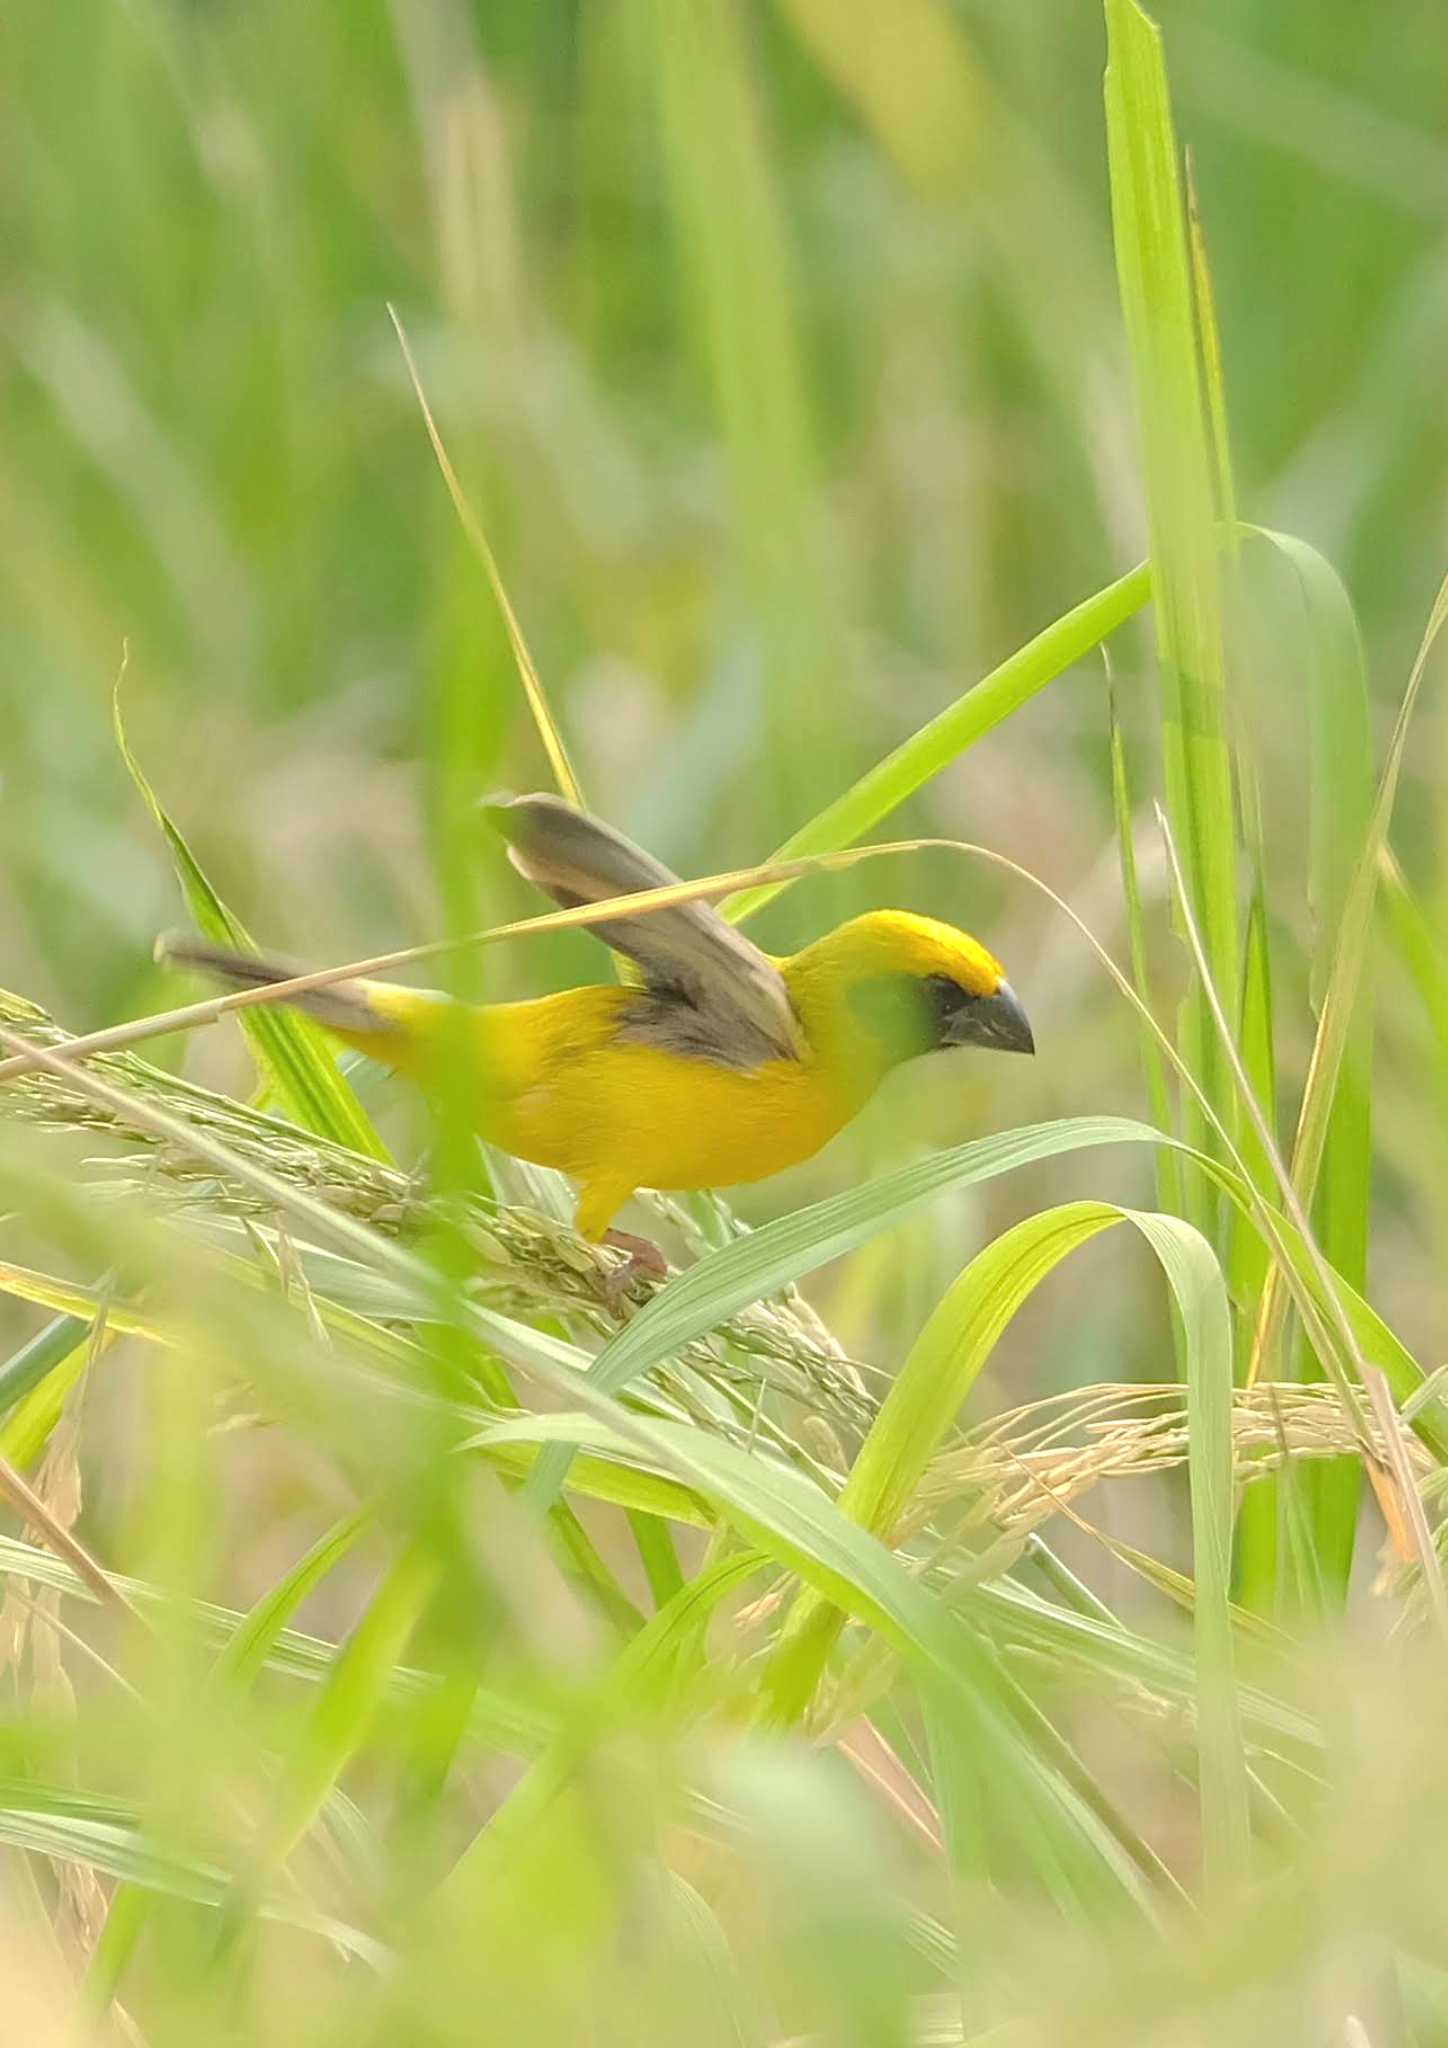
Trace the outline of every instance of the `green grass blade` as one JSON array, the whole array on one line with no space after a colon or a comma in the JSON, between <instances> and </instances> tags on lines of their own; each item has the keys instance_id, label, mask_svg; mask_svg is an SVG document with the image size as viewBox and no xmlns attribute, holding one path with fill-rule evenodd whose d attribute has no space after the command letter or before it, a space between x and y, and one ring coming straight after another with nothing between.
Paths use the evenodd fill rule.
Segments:
<instances>
[{"instance_id":1,"label":"green grass blade","mask_svg":"<svg viewBox=\"0 0 1448 2048\"><path fill-rule=\"evenodd\" d=\"M1250 855L1254 872L1246 914L1238 1039L1244 1072L1275 1141L1276 1065L1268 901L1265 879L1255 846ZM1257 1300L1270 1264L1266 1246L1250 1232L1233 1228L1229 1269L1233 1298L1246 1309ZM1239 1156L1254 1185L1270 1198L1277 1188L1267 1151L1250 1119L1244 1119L1237 1137Z\"/></svg>"},{"instance_id":2,"label":"green grass blade","mask_svg":"<svg viewBox=\"0 0 1448 2048\"><path fill-rule=\"evenodd\" d=\"M842 849L861 839L872 827L1096 646L1145 605L1151 594L1151 574L1144 564L1089 597L1047 627L883 759L784 842L772 858L784 859ZM726 905L729 917L741 922L789 885L778 882L741 892Z\"/></svg>"},{"instance_id":3,"label":"green grass blade","mask_svg":"<svg viewBox=\"0 0 1448 2048\"><path fill-rule=\"evenodd\" d=\"M941 1189L979 1183L1023 1164L1097 1144L1167 1142L1149 1126L1120 1118L1081 1118L1023 1129L950 1149L778 1220L715 1252L670 1282L598 1355L588 1376L598 1391L612 1395L655 1362L727 1318L736 1309L765 1296L866 1242ZM539 1459L529 1484L529 1494L539 1505L554 1498L568 1470L568 1452L555 1451Z\"/></svg>"},{"instance_id":4,"label":"green grass blade","mask_svg":"<svg viewBox=\"0 0 1448 2048\"><path fill-rule=\"evenodd\" d=\"M290 1617L350 1549L373 1517L360 1511L342 1518L273 1586L267 1590L226 1641L211 1672L211 1685L223 1685L243 1696L267 1664ZM135 1884L117 1883L87 1976L87 1990L98 2010L104 2010L117 1995L124 1973L147 1921L153 1897L152 1891Z\"/></svg>"},{"instance_id":5,"label":"green grass blade","mask_svg":"<svg viewBox=\"0 0 1448 2048\"><path fill-rule=\"evenodd\" d=\"M887 1542L902 1509L1002 1333L1023 1302L1072 1250L1120 1220L1120 1211L1108 1204L1081 1202L1031 1216L980 1251L946 1292L916 1339L858 1453L839 1499L840 1510ZM805 1713L841 1625L841 1616L802 1599L771 1662L765 1679L778 1717L791 1722Z\"/></svg>"},{"instance_id":6,"label":"green grass blade","mask_svg":"<svg viewBox=\"0 0 1448 2048\"><path fill-rule=\"evenodd\" d=\"M88 1344L89 1320L61 1313L0 1366L0 1415L5 1415L78 1352L84 1352Z\"/></svg>"},{"instance_id":7,"label":"green grass blade","mask_svg":"<svg viewBox=\"0 0 1448 2048\"><path fill-rule=\"evenodd\" d=\"M682 1955L696 1958L696 1969L714 2028L727 2040L728 2048L768 2048L768 2040L760 2019L757 2000L717 1915L699 1892L681 1876L670 1871L668 1884L669 1918Z\"/></svg>"},{"instance_id":8,"label":"green grass blade","mask_svg":"<svg viewBox=\"0 0 1448 2048\"><path fill-rule=\"evenodd\" d=\"M779 10L820 69L855 106L884 151L919 190L948 200L958 195L985 152L985 127L993 110L989 86L976 61L961 20L938 0L892 0L886 32L873 0L778 0Z\"/></svg>"},{"instance_id":9,"label":"green grass blade","mask_svg":"<svg viewBox=\"0 0 1448 2048\"><path fill-rule=\"evenodd\" d=\"M1446 578L1435 600L1403 698L1358 856L1347 884L1328 957L1330 964L1320 998L1318 1025L1301 1102L1291 1163L1291 1178L1299 1199L1306 1206L1315 1200L1342 1069L1350 1045L1372 924L1379 871L1387 840L1411 720L1432 653L1448 615L1448 582ZM1275 1309L1280 1306L1279 1275L1269 1279L1259 1320L1259 1350L1266 1347Z\"/></svg>"},{"instance_id":10,"label":"green grass blade","mask_svg":"<svg viewBox=\"0 0 1448 2048\"><path fill-rule=\"evenodd\" d=\"M737 1549L732 1554L705 1566L679 1588L627 1642L600 1679L561 1721L556 1734L506 1800L492 1814L465 1851L444 1891L476 1883L483 1868L496 1868L513 1840L528 1832L590 1748L635 1717L656 1719L679 1670L698 1670L705 1632L720 1602L737 1595L769 1561L763 1552Z\"/></svg>"},{"instance_id":11,"label":"green grass blade","mask_svg":"<svg viewBox=\"0 0 1448 2048\"><path fill-rule=\"evenodd\" d=\"M552 1729L551 1719L535 1704L524 1706L499 1693L479 1693L476 1717L479 1739L511 1754L526 1755L539 1749ZM26 1585L54 1591L83 1603L94 1603L95 1595L69 1565L46 1549L11 1538L0 1538L0 1578L14 1578ZM332 1674L339 1650L334 1642L287 1626L278 1633L264 1665L269 1674L315 1688ZM188 1615L203 1642L224 1647L248 1619L245 1615L210 1601L189 1602ZM141 1610L160 1615L175 1607L174 1596L153 1583L111 1572L112 1583ZM426 1673L398 1666L387 1688L387 1698L405 1699L426 1691L437 1682Z\"/></svg>"},{"instance_id":12,"label":"green grass blade","mask_svg":"<svg viewBox=\"0 0 1448 2048\"><path fill-rule=\"evenodd\" d=\"M1188 1389L1195 1570L1195 1601L1203 1828L1212 1880L1226 1886L1245 1869L1247 1835L1247 1785L1233 1670L1229 1589L1233 1505L1231 1437L1232 1335L1226 1287L1212 1251L1200 1234L1179 1219L1135 1213L1099 1203L1079 1203L1027 1219L981 1253L951 1287L916 1342L865 1443L839 1501L840 1509L885 1538L1005 1326L1034 1288L1077 1247L1121 1220L1131 1221L1151 1245L1166 1275L1180 1323ZM768 1682L778 1710L793 1719L806 1708L839 1623L808 1602L774 1658Z\"/></svg>"},{"instance_id":13,"label":"green grass blade","mask_svg":"<svg viewBox=\"0 0 1448 2048\"><path fill-rule=\"evenodd\" d=\"M1306 687L1310 754L1308 895L1315 925L1310 990L1319 1015L1333 976L1335 956L1353 875L1363 859L1374 809L1373 750L1365 659L1354 609L1338 575L1316 550L1291 536L1251 528L1272 544L1289 566L1301 593L1306 657L1301 670ZM1360 1291L1367 1282L1367 1233L1372 1183L1371 1075L1373 1036L1373 997L1370 977L1357 981L1340 1067L1329 1103L1316 1189L1297 1191L1311 1201L1314 1229L1324 1255L1338 1273ZM1304 1475L1303 1489L1316 1539L1311 1547L1316 1579L1340 1603L1351 1569L1361 1487L1361 1472L1353 1461L1340 1461ZM1306 1377L1319 1377L1322 1370L1304 1344L1300 1369Z\"/></svg>"},{"instance_id":14,"label":"green grass blade","mask_svg":"<svg viewBox=\"0 0 1448 2048\"><path fill-rule=\"evenodd\" d=\"M1276 1069L1267 859L1259 773L1243 697L1251 684L1244 673L1238 679L1232 743L1247 889L1247 899L1237 1036L1242 1068L1266 1126L1266 1144L1251 1117L1242 1118L1237 1133L1239 1159L1255 1187L1270 1200L1275 1188L1270 1150L1277 1142ZM1209 449L1215 468L1215 504L1223 545L1223 569L1231 601L1224 624L1234 668L1243 669L1240 562L1241 539L1231 458L1223 368L1215 299L1190 152L1185 163L1187 221ZM1226 1272L1234 1313L1233 1357L1241 1369L1250 1356L1251 1319L1271 1265L1270 1246L1240 1215L1228 1217ZM1252 1501L1262 1527L1269 1526L1274 1513L1269 1495ZM1269 1568L1276 1551L1267 1550Z\"/></svg>"},{"instance_id":15,"label":"green grass blade","mask_svg":"<svg viewBox=\"0 0 1448 2048\"><path fill-rule=\"evenodd\" d=\"M632 1510L627 1518L656 1609L661 1609L682 1589L684 1582L671 1534L666 1523L656 1517Z\"/></svg>"},{"instance_id":16,"label":"green grass blade","mask_svg":"<svg viewBox=\"0 0 1448 2048\"><path fill-rule=\"evenodd\" d=\"M652 1422L647 1434L675 1476L706 1492L750 1544L772 1556L827 1600L875 1630L902 1655L923 1686L937 1686L950 1714L980 1747L984 1767L996 1771L1003 1789L1021 1799L1022 1851L1045 1868L1063 1852L1075 1863L1084 1856L1115 1897L1141 1898L1139 1879L1108 1835L1012 1733L991 1681L989 1663L976 1651L970 1635L882 1543L852 1522L817 1486L796 1471L673 1423ZM498 1425L486 1434L497 1442L568 1440L607 1452L621 1443L610 1424L581 1413L528 1417Z\"/></svg>"},{"instance_id":17,"label":"green grass blade","mask_svg":"<svg viewBox=\"0 0 1448 2048\"><path fill-rule=\"evenodd\" d=\"M1384 846L1380 856L1380 885L1389 938L1404 967L1421 1006L1432 1037L1440 1083L1448 1074L1448 961L1441 936L1416 893L1409 884L1390 847Z\"/></svg>"},{"instance_id":18,"label":"green grass blade","mask_svg":"<svg viewBox=\"0 0 1448 2048\"><path fill-rule=\"evenodd\" d=\"M1135 854L1134 816L1130 796L1124 742L1119 719L1114 677L1108 660L1107 668L1112 800L1121 871L1132 982L1141 1003L1149 1012L1152 1008L1146 953L1145 924ZM1164 1061L1157 1036L1141 1021L1139 1043L1148 1106L1153 1122L1164 1131L1172 1129L1174 1123ZM1181 1162L1178 1153L1164 1148L1157 1158L1158 1195L1162 1207L1173 1213L1180 1213L1183 1200Z\"/></svg>"},{"instance_id":19,"label":"green grass blade","mask_svg":"<svg viewBox=\"0 0 1448 2048\"><path fill-rule=\"evenodd\" d=\"M855 1460L840 1498L840 1506L866 1527L886 1538L1003 1332L1025 1299L1075 1249L1122 1219L1120 1210L1107 1203L1084 1201L1040 1212L1023 1220L979 1252L948 1289L913 1344Z\"/></svg>"},{"instance_id":20,"label":"green grass blade","mask_svg":"<svg viewBox=\"0 0 1448 2048\"><path fill-rule=\"evenodd\" d=\"M1224 378L1214 290L1201 220L1191 154L1188 150L1184 167L1192 289L1195 305L1210 456L1213 460L1217 516L1225 531L1228 546L1234 553L1237 545L1237 500L1232 468Z\"/></svg>"},{"instance_id":21,"label":"green grass blade","mask_svg":"<svg viewBox=\"0 0 1448 2048\"><path fill-rule=\"evenodd\" d=\"M1225 642L1218 532L1221 459L1212 444L1186 214L1159 30L1132 0L1106 0L1108 55L1105 89L1111 191L1119 286L1131 360L1144 468L1161 690L1166 803L1213 978L1229 1018L1239 1015L1238 910L1233 784L1227 736ZM1228 1132L1236 1130L1236 1102L1231 1076L1198 991L1185 1014L1183 1050ZM1186 1115L1185 1133L1208 1151L1215 1150L1196 1113ZM1200 1198L1190 1204L1199 1223L1210 1220Z\"/></svg>"},{"instance_id":22,"label":"green grass blade","mask_svg":"<svg viewBox=\"0 0 1448 2048\"><path fill-rule=\"evenodd\" d=\"M284 1113L299 1125L379 1160L390 1156L352 1089L341 1075L325 1035L302 1014L263 1005L243 1013L239 1021L260 1070ZM204 936L243 951L256 951L249 933L225 906L160 800L130 746L122 721L119 680L112 709L117 746L135 785L167 843L190 912Z\"/></svg>"},{"instance_id":23,"label":"green grass blade","mask_svg":"<svg viewBox=\"0 0 1448 2048\"><path fill-rule=\"evenodd\" d=\"M119 1880L196 1904L219 1906L228 1892L225 1872L144 1836L134 1825L134 1817L116 1802L90 1799L65 1791L53 1791L29 1781L0 1788L0 1840L9 1846L97 1870ZM373 1967L381 1966L386 1953L376 1940L340 1921L312 1912L293 1898L280 1896L263 1901L262 1915L314 1933Z\"/></svg>"},{"instance_id":24,"label":"green grass blade","mask_svg":"<svg viewBox=\"0 0 1448 2048\"><path fill-rule=\"evenodd\" d=\"M54 1368L14 1405L0 1426L0 1455L24 1472L38 1461L59 1419L67 1399L84 1374L97 1343L96 1324L85 1341L73 1348L64 1362Z\"/></svg>"},{"instance_id":25,"label":"green grass blade","mask_svg":"<svg viewBox=\"0 0 1448 2048\"><path fill-rule=\"evenodd\" d=\"M408 1546L395 1559L352 1634L337 1653L294 1752L283 1769L272 1816L264 1826L245 1891L252 1895L313 1823L345 1767L361 1745L378 1706L394 1683L396 1669L437 1582L438 1563L416 1546Z\"/></svg>"},{"instance_id":26,"label":"green grass blade","mask_svg":"<svg viewBox=\"0 0 1448 2048\"><path fill-rule=\"evenodd\" d=\"M1233 1382L1231 1314L1225 1285L1210 1248L1191 1227L1174 1218L1136 1214L1131 1219L1152 1245L1169 1281L1183 1329L1186 1367L1195 1597L1193 1606L1204 1883L1215 1897L1232 1898L1247 1875L1249 1844L1248 1784L1235 1677L1230 1599L1232 1530L1234 1517L1231 1412Z\"/></svg>"},{"instance_id":27,"label":"green grass blade","mask_svg":"<svg viewBox=\"0 0 1448 2048\"><path fill-rule=\"evenodd\" d=\"M583 805L583 794L560 727L552 709L484 527L465 494L434 419L403 323L393 306L387 306L435 458L465 538L483 570L502 619L534 725L561 795L576 805Z\"/></svg>"},{"instance_id":28,"label":"green grass blade","mask_svg":"<svg viewBox=\"0 0 1448 2048\"><path fill-rule=\"evenodd\" d=\"M1254 881L1245 934L1240 1046L1244 1068L1265 1114L1274 1115L1276 1102L1276 1068L1272 1026L1271 966L1265 886L1258 846L1254 846ZM1246 1490L1240 1507L1235 1555L1238 1597L1253 1612L1273 1612L1284 1554L1279 1539L1282 1519L1275 1478ZM1253 1324L1273 1270L1270 1245L1238 1215L1231 1231L1229 1272L1239 1340L1233 1351L1243 1378L1251 1369ZM1238 1136L1243 1163L1258 1189L1276 1193L1271 1165L1250 1118L1244 1119ZM1294 1474L1290 1479L1295 1507L1300 1483Z\"/></svg>"},{"instance_id":29,"label":"green grass blade","mask_svg":"<svg viewBox=\"0 0 1448 2048\"><path fill-rule=\"evenodd\" d=\"M217 1659L211 1674L211 1684L244 1693L269 1660L292 1615L349 1552L374 1519L370 1510L359 1510L342 1517L282 1577L272 1584L238 1625Z\"/></svg>"},{"instance_id":30,"label":"green grass blade","mask_svg":"<svg viewBox=\"0 0 1448 2048\"><path fill-rule=\"evenodd\" d=\"M1322 991L1318 1032L1300 1114L1292 1165L1294 1182L1304 1200L1314 1195L1328 1136L1337 1083L1351 1035L1371 925L1381 851L1386 842L1410 724L1430 656L1448 616L1448 583L1446 579L1436 599L1404 696L1361 847L1345 891L1334 942L1327 950L1331 968Z\"/></svg>"}]
</instances>

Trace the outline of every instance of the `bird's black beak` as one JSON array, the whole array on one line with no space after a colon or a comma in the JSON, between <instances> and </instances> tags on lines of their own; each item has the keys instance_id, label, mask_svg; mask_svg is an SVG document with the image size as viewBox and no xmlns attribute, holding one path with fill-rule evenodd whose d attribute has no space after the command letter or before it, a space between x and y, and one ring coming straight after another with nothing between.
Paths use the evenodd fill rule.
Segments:
<instances>
[{"instance_id":1,"label":"bird's black beak","mask_svg":"<svg viewBox=\"0 0 1448 2048\"><path fill-rule=\"evenodd\" d=\"M1032 1054L1035 1050L1033 1034L1024 1009L1009 983L1002 979L993 995L971 999L956 1009L947 1029L946 1042L952 1045L973 1045L993 1050Z\"/></svg>"}]
</instances>

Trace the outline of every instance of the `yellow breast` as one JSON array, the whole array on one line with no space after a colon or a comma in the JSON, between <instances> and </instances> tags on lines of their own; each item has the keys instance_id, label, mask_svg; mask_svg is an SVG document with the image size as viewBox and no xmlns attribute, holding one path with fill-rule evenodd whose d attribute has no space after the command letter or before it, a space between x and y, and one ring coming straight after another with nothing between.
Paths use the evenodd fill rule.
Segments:
<instances>
[{"instance_id":1,"label":"yellow breast","mask_svg":"<svg viewBox=\"0 0 1448 2048\"><path fill-rule=\"evenodd\" d=\"M486 1012L484 1054L491 1077L485 1114L489 1137L517 1155L591 1181L605 1177L620 1184L672 1189L732 1184L764 1178L816 1152L854 1112L813 1062L778 1061L745 1071L615 1038L620 1012L637 997L627 990L590 989Z\"/></svg>"}]
</instances>

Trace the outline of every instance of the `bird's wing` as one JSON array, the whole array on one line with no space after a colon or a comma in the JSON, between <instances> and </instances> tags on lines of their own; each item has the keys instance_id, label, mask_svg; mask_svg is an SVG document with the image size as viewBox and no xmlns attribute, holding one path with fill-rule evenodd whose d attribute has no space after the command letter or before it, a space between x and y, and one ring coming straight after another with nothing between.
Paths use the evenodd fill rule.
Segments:
<instances>
[{"instance_id":1,"label":"bird's wing","mask_svg":"<svg viewBox=\"0 0 1448 2048\"><path fill-rule=\"evenodd\" d=\"M648 992L666 1001L658 1016L641 1033L692 1055L744 1067L799 1055L798 1028L784 981L767 957L701 900L589 926L607 946L632 958L642 971ZM538 794L490 799L482 808L508 845L510 860L519 872L565 908L666 886L679 878L621 834L555 796ZM670 1036L669 1004L683 1009L673 1020L678 1029Z\"/></svg>"}]
</instances>

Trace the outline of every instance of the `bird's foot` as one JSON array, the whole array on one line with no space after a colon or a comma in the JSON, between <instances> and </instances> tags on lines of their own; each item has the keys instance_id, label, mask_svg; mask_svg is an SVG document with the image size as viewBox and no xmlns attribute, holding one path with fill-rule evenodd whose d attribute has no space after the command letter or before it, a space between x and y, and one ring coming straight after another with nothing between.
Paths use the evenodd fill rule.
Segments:
<instances>
[{"instance_id":1,"label":"bird's foot","mask_svg":"<svg viewBox=\"0 0 1448 2048\"><path fill-rule=\"evenodd\" d=\"M656 1280L666 1279L669 1270L667 1261L659 1247L646 1238L620 1230L608 1229L601 1240L608 1247L629 1254L623 1262L610 1268L603 1280L604 1294L610 1308L617 1310L636 1277L645 1277Z\"/></svg>"}]
</instances>

